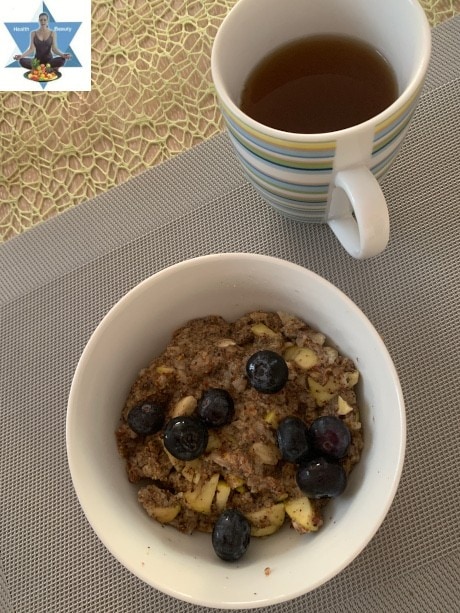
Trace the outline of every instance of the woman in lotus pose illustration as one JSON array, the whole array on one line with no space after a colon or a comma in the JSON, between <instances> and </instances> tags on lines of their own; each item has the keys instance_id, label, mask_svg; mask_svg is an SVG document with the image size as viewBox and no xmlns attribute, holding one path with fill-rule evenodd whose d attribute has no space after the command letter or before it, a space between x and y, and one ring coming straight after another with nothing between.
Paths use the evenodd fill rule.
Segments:
<instances>
[{"instance_id":1,"label":"woman in lotus pose illustration","mask_svg":"<svg viewBox=\"0 0 460 613\"><path fill-rule=\"evenodd\" d=\"M35 51L35 60L37 60L42 64L48 65L53 69L57 69L63 66L66 60L71 57L69 54L61 52L57 46L57 38L56 33L48 28L48 15L42 12L39 16L40 28L31 32L29 48L25 52L20 55L15 55L14 59L19 61L22 67L31 70L33 60L26 57Z\"/></svg>"}]
</instances>

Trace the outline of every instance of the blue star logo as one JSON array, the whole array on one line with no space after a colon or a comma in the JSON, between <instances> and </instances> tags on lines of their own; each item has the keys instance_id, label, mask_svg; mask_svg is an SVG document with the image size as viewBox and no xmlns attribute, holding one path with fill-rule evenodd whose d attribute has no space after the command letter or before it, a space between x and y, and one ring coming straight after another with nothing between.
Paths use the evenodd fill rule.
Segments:
<instances>
[{"instance_id":1,"label":"blue star logo","mask_svg":"<svg viewBox=\"0 0 460 613\"><path fill-rule=\"evenodd\" d=\"M55 31L57 35L58 48L64 53L69 53L72 57L64 63L66 68L71 67L81 67L81 64L71 47L71 43L82 22L66 22L56 21L43 1L41 12L48 13L48 25L49 29ZM7 29L21 53L28 48L30 43L30 32L39 28L37 21L29 22L12 22L4 23ZM5 66L8 68L16 68L21 67L18 61L14 61ZM43 89L46 87L47 83L39 82Z\"/></svg>"}]
</instances>

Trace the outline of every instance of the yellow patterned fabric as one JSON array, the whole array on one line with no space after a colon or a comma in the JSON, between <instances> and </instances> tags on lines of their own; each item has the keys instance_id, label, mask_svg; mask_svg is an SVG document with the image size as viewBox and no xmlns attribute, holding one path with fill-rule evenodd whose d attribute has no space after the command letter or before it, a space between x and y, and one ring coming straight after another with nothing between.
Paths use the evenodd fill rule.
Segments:
<instances>
[{"instance_id":1,"label":"yellow patterned fabric","mask_svg":"<svg viewBox=\"0 0 460 613\"><path fill-rule=\"evenodd\" d=\"M92 0L92 92L0 92L0 240L5 241L44 220L109 189L216 134L223 127L216 103L210 72L210 52L217 28L236 0ZM432 26L460 13L460 0L421 0Z\"/></svg>"}]
</instances>

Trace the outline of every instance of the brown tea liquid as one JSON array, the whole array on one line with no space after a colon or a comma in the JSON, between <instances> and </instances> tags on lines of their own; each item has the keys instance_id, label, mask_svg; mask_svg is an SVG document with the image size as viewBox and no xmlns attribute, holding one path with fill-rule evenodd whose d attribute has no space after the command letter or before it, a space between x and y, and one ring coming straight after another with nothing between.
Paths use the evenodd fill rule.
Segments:
<instances>
[{"instance_id":1,"label":"brown tea liquid","mask_svg":"<svg viewBox=\"0 0 460 613\"><path fill-rule=\"evenodd\" d=\"M284 131L299 133L322 133L338 130L362 123L388 107L398 97L398 88L395 74L387 60L373 47L357 39L338 35L320 35L294 41L281 47L270 54L260 62L249 76L243 89L240 107L243 112L262 124Z\"/></svg>"}]
</instances>

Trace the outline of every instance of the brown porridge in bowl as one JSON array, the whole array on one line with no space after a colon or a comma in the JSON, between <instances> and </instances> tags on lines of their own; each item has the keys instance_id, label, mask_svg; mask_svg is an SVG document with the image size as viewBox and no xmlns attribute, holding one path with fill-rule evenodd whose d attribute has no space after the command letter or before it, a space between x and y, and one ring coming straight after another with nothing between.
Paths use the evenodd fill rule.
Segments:
<instances>
[{"instance_id":1,"label":"brown porridge in bowl","mask_svg":"<svg viewBox=\"0 0 460 613\"><path fill-rule=\"evenodd\" d=\"M187 534L196 531L212 532L217 555L227 560L239 558L246 549L250 536L266 536L275 532L288 521L298 533L317 531L322 525L322 509L330 498L339 495L345 488L348 475L360 458L363 442L359 410L354 389L359 377L355 364L328 344L324 335L296 317L285 313L251 312L231 323L215 315L193 320L176 331L166 349L140 372L128 395L116 434L118 449L125 461L129 480L139 485L138 498L147 513L162 524L168 524ZM235 556L218 550L227 548L241 550ZM228 538L242 541L228 544Z\"/></svg>"}]
</instances>

